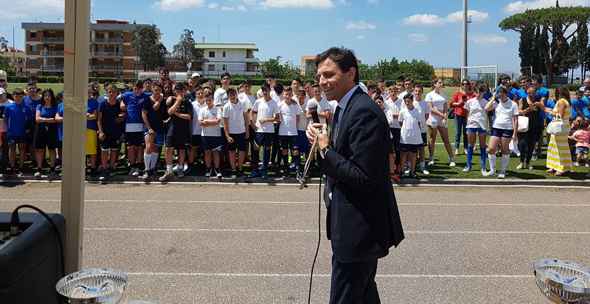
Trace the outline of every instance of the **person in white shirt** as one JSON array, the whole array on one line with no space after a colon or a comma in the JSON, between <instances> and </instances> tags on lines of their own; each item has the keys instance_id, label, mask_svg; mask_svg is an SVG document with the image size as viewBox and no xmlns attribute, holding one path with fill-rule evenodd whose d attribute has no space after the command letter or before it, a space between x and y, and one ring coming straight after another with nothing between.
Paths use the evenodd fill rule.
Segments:
<instances>
[{"instance_id":1,"label":"person in white shirt","mask_svg":"<svg viewBox=\"0 0 590 304\"><path fill-rule=\"evenodd\" d=\"M409 78L408 78L403 81L403 91L398 95L398 99L402 99L402 101L405 95L410 94L413 92L414 84L413 80Z\"/></svg>"},{"instance_id":2,"label":"person in white shirt","mask_svg":"<svg viewBox=\"0 0 590 304\"><path fill-rule=\"evenodd\" d=\"M242 82L239 87L239 91L237 97L239 102L249 111L250 111L253 105L256 100L255 96L252 95L251 90L251 85L247 82Z\"/></svg>"},{"instance_id":3,"label":"person in white shirt","mask_svg":"<svg viewBox=\"0 0 590 304\"><path fill-rule=\"evenodd\" d=\"M322 97L321 90L318 84L314 84L312 87L313 96L308 102L306 112L307 110L307 118L310 119L312 118L310 111L317 111L321 124L326 124L330 121L331 113L331 107L329 103L325 97Z\"/></svg>"},{"instance_id":4,"label":"person in white shirt","mask_svg":"<svg viewBox=\"0 0 590 304\"><path fill-rule=\"evenodd\" d=\"M377 87L381 92L381 98L382 96L383 100L387 100L389 97L389 92L386 86L386 83L384 79L382 78L381 77L378 81Z\"/></svg>"},{"instance_id":5,"label":"person in white shirt","mask_svg":"<svg viewBox=\"0 0 590 304\"><path fill-rule=\"evenodd\" d=\"M401 152L401 164L405 164L407 160L410 164L410 170L409 177L414 178L416 177L415 169L416 165L416 158L418 150L423 144L421 136L420 117L423 114L414 106L412 94L407 94L403 99L406 107L400 111L398 119L401 125L401 142L400 146Z\"/></svg>"},{"instance_id":6,"label":"person in white shirt","mask_svg":"<svg viewBox=\"0 0 590 304\"><path fill-rule=\"evenodd\" d=\"M396 85L390 87L390 92L389 94L390 98L385 100L386 118L387 118L392 136L393 147L395 158L395 172L397 175L401 174L400 159L401 161L400 142L401 126L398 120L399 114L402 108L403 99L397 99L398 95L399 95L400 87Z\"/></svg>"},{"instance_id":7,"label":"person in white shirt","mask_svg":"<svg viewBox=\"0 0 590 304\"><path fill-rule=\"evenodd\" d=\"M429 104L430 114L427 124L430 131L429 150L429 161L428 165L430 166L434 165L434 157L436 146L437 133L440 133L446 151L448 155L449 162L449 166L453 167L456 165L449 140L447 119L448 107L447 98L442 91L444 85L442 79L435 79L433 83L433 90L426 95L425 100Z\"/></svg>"},{"instance_id":8,"label":"person in white shirt","mask_svg":"<svg viewBox=\"0 0 590 304\"><path fill-rule=\"evenodd\" d=\"M189 155L189 165L194 166L197 159L198 151L202 144L201 135L202 128L200 124L199 117L199 113L202 108L207 106L205 102L204 95L204 90L198 85L195 89L195 99L192 103L193 109L193 118L191 126L191 149Z\"/></svg>"},{"instance_id":9,"label":"person in white shirt","mask_svg":"<svg viewBox=\"0 0 590 304\"><path fill-rule=\"evenodd\" d=\"M488 148L488 155L490 170L485 176L493 176L496 172L496 157L497 147L501 146L502 157L501 164L501 169L498 178L501 179L505 178L510 159L509 142L518 135L516 133L517 117L519 115L518 104L507 97L508 91L503 87L499 87L495 96L490 99L485 108L486 111L494 111L495 116L492 127L492 132Z\"/></svg>"},{"instance_id":10,"label":"person in white shirt","mask_svg":"<svg viewBox=\"0 0 590 304\"><path fill-rule=\"evenodd\" d=\"M206 173L205 176L208 177L216 176L218 178L222 178L222 174L220 170L220 153L224 147L224 142L220 126L221 118L221 112L219 108L214 105L213 96L208 94L204 96L206 104L206 107L201 108L199 115L199 120L202 128L201 133L201 138L205 156ZM212 161L215 168L214 170L212 167Z\"/></svg>"},{"instance_id":11,"label":"person in white shirt","mask_svg":"<svg viewBox=\"0 0 590 304\"><path fill-rule=\"evenodd\" d=\"M427 102L423 100L423 87L420 85L416 85L413 92L414 98L414 107L418 109L421 114L420 117L420 127L422 142L422 146L418 150L418 156L420 160L419 165L421 171L423 175L428 175L431 173L426 169L425 148L427 145L427 132L426 121L428 120L430 112L429 107Z\"/></svg>"},{"instance_id":12,"label":"person in white shirt","mask_svg":"<svg viewBox=\"0 0 590 304\"><path fill-rule=\"evenodd\" d=\"M269 86L270 90L270 94L271 98L278 102L280 99L280 97L275 90L275 86L277 85L277 82L274 76L270 75L266 77L266 84ZM263 92L261 87L257 92L256 96L257 100L263 97Z\"/></svg>"},{"instance_id":13,"label":"person in white shirt","mask_svg":"<svg viewBox=\"0 0 590 304\"><path fill-rule=\"evenodd\" d=\"M274 138L274 123L279 120L279 108L277 103L270 95L270 87L266 84L261 87L263 94L263 98L257 99L252 108L252 120L255 124L256 128L256 144L263 147L263 159L261 171L260 173L263 178L267 178L267 172L270 159L271 146ZM258 177L258 172L253 170L251 177Z\"/></svg>"},{"instance_id":14,"label":"person in white shirt","mask_svg":"<svg viewBox=\"0 0 590 304\"><path fill-rule=\"evenodd\" d=\"M257 98L252 94L251 90L251 86L249 82L246 81L240 84L238 99L247 109L248 113L248 127L250 135L248 139L249 149L249 156L247 152L246 158L249 159L251 167L254 168L258 165L259 159L259 148L255 141L255 136L254 136L256 132L255 127L255 123L252 119L252 115L251 111L254 104Z\"/></svg>"},{"instance_id":15,"label":"person in white shirt","mask_svg":"<svg viewBox=\"0 0 590 304\"><path fill-rule=\"evenodd\" d=\"M228 96L227 91L229 89L231 82L231 75L226 72L222 74L220 79L221 83L221 87L216 89L214 95L214 105L219 108L220 115L223 115L223 107L227 104L228 100ZM220 124L222 135L224 132L224 124L223 119ZM225 142L225 137L223 137L224 145L228 143Z\"/></svg>"},{"instance_id":16,"label":"person in white shirt","mask_svg":"<svg viewBox=\"0 0 590 304\"><path fill-rule=\"evenodd\" d=\"M300 165L300 153L298 145L297 147L298 126L300 118L301 119L303 112L299 104L293 100L292 87L288 87L284 89L282 102L279 106L280 117L281 125L280 123L279 133L281 149L281 153L283 166L283 175L286 177L289 173L289 165L288 163L289 153L290 151L295 170L299 173Z\"/></svg>"},{"instance_id":17,"label":"person in white shirt","mask_svg":"<svg viewBox=\"0 0 590 304\"><path fill-rule=\"evenodd\" d=\"M464 107L467 112L467 119L466 132L468 137L467 160L466 166L463 170L463 172L469 172L472 168L472 162L476 137L479 137L480 155L480 163L482 176L486 174L487 149L486 138L489 124L488 121L488 112L484 109L488 101L484 97L484 95L487 91L487 87L483 84L476 88L478 96L467 101Z\"/></svg>"},{"instance_id":18,"label":"person in white shirt","mask_svg":"<svg viewBox=\"0 0 590 304\"><path fill-rule=\"evenodd\" d=\"M305 89L300 89L297 93L296 100L302 110L302 113L299 118L297 125L298 134L297 145L301 154L307 155L309 148L309 142L306 136L306 131L309 120L304 112L307 107L307 98Z\"/></svg>"},{"instance_id":19,"label":"person in white shirt","mask_svg":"<svg viewBox=\"0 0 590 304\"><path fill-rule=\"evenodd\" d=\"M395 172L396 168L395 159L395 155L393 145L391 145L390 150L388 156L389 165L390 169L390 178L395 182L399 182L399 178L396 174ZM384 100L382 96L377 96L374 101L385 114L388 121L389 123L389 116L388 112L389 110L386 106Z\"/></svg>"},{"instance_id":20,"label":"person in white shirt","mask_svg":"<svg viewBox=\"0 0 590 304\"><path fill-rule=\"evenodd\" d=\"M246 155L247 147L246 141L249 137L249 124L248 109L241 103L237 100L237 93L235 89L229 87L228 92L229 102L225 105L223 110L224 130L226 139L229 145L228 148L228 155L230 164L232 171L232 178L235 178L241 174ZM238 152L238 159L236 165L236 149Z\"/></svg>"}]
</instances>

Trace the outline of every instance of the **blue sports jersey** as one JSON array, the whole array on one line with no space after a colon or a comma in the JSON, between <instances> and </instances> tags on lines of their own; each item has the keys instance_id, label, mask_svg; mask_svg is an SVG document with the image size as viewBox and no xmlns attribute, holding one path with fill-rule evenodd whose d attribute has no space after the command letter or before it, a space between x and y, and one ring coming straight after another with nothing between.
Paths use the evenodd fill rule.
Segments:
<instances>
[{"instance_id":1,"label":"blue sports jersey","mask_svg":"<svg viewBox=\"0 0 590 304\"><path fill-rule=\"evenodd\" d=\"M36 109L37 112L40 112L40 117L45 118L55 118L55 116L57 112L57 106L53 107L46 107L40 104L39 104ZM44 123L39 124L42 125L44 125Z\"/></svg>"},{"instance_id":2,"label":"blue sports jersey","mask_svg":"<svg viewBox=\"0 0 590 304\"><path fill-rule=\"evenodd\" d=\"M58 126L58 137L59 141L63 141L63 123L59 123ZM63 119L64 113L64 106L63 102L61 103L59 103L57 107L57 112Z\"/></svg>"},{"instance_id":3,"label":"blue sports jersey","mask_svg":"<svg viewBox=\"0 0 590 304\"><path fill-rule=\"evenodd\" d=\"M99 105L98 101L92 98L87 101L87 112L88 114L95 113L95 115L98 109L98 105ZM97 122L96 119L94 120L87 120L87 129L96 130L98 130Z\"/></svg>"},{"instance_id":4,"label":"blue sports jersey","mask_svg":"<svg viewBox=\"0 0 590 304\"><path fill-rule=\"evenodd\" d=\"M537 89L535 98L539 100L542 98L544 98L548 99L550 94L550 93L549 89L545 87L542 87Z\"/></svg>"},{"instance_id":5,"label":"blue sports jersey","mask_svg":"<svg viewBox=\"0 0 590 304\"><path fill-rule=\"evenodd\" d=\"M8 138L21 137L25 136L26 132L25 132L27 124L31 117L30 110L25 104L21 102L20 104L14 103L9 104L5 107L5 111L4 116L7 129Z\"/></svg>"},{"instance_id":6,"label":"blue sports jersey","mask_svg":"<svg viewBox=\"0 0 590 304\"><path fill-rule=\"evenodd\" d=\"M29 113L31 122L32 121L34 121L35 117L36 110L39 104L40 105L42 101L42 98L36 99L38 100L33 99L29 96L25 96L23 99L23 104L27 107L29 108Z\"/></svg>"},{"instance_id":7,"label":"blue sports jersey","mask_svg":"<svg viewBox=\"0 0 590 304\"><path fill-rule=\"evenodd\" d=\"M126 124L135 123L143 123L142 116L141 117L142 106L143 102L151 95L144 93L136 96L134 92L127 92L122 95L123 102L126 106L127 110Z\"/></svg>"},{"instance_id":8,"label":"blue sports jersey","mask_svg":"<svg viewBox=\"0 0 590 304\"><path fill-rule=\"evenodd\" d=\"M555 100L551 99L546 99L545 103L544 104L546 109L552 109L554 108L556 104ZM549 122L550 121L554 118L553 117L551 113L545 113L544 111L540 111L540 113L543 113L545 120L546 118Z\"/></svg>"},{"instance_id":9,"label":"blue sports jersey","mask_svg":"<svg viewBox=\"0 0 590 304\"><path fill-rule=\"evenodd\" d=\"M574 119L580 116L586 119L590 118L590 110L588 109L589 103L588 99L586 98L575 98L571 100L571 119Z\"/></svg>"}]
</instances>

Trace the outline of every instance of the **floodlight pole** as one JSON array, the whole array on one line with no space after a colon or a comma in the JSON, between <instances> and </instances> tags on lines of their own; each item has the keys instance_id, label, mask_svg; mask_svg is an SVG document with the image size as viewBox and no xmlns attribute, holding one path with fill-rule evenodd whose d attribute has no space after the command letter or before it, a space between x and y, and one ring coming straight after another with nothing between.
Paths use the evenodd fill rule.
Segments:
<instances>
[{"instance_id":1,"label":"floodlight pole","mask_svg":"<svg viewBox=\"0 0 590 304\"><path fill-rule=\"evenodd\" d=\"M463 0L463 38L462 57L461 80L464 80L466 77L466 72L464 68L468 66L468 22L469 24L468 15L468 0Z\"/></svg>"},{"instance_id":2,"label":"floodlight pole","mask_svg":"<svg viewBox=\"0 0 590 304\"><path fill-rule=\"evenodd\" d=\"M80 270L83 250L84 185L85 176L85 152L86 108L88 77L89 43L89 28L90 0L65 0L65 15L64 30L65 36L64 55L64 123L63 160L63 173L61 203L61 211L65 218L66 223L65 250L65 266L67 274Z\"/></svg>"}]
</instances>

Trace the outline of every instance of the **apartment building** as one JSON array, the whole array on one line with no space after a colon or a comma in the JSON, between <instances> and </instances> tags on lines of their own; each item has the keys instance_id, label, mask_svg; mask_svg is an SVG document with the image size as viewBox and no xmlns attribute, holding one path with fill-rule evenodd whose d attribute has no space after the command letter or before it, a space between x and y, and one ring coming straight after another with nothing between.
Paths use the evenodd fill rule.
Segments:
<instances>
[{"instance_id":1,"label":"apartment building","mask_svg":"<svg viewBox=\"0 0 590 304\"><path fill-rule=\"evenodd\" d=\"M98 20L90 26L90 46L89 77L103 77L125 79L132 79L136 77L139 59L135 50L132 46L133 32L138 25L130 24L126 21L110 20ZM64 65L64 23L49 23L39 22L37 23L22 23L22 27L25 31L26 74L31 75L63 75Z\"/></svg>"},{"instance_id":2,"label":"apartment building","mask_svg":"<svg viewBox=\"0 0 590 304\"><path fill-rule=\"evenodd\" d=\"M8 59L13 70L17 76L24 76L26 67L25 65L26 57L24 51L10 47L5 49L0 49L0 57Z\"/></svg>"},{"instance_id":3,"label":"apartment building","mask_svg":"<svg viewBox=\"0 0 590 304\"><path fill-rule=\"evenodd\" d=\"M193 68L204 76L217 76L227 72L233 75L255 76L260 74L260 60L254 56L258 49L255 43L197 43L196 48L203 51L203 62L200 70Z\"/></svg>"}]
</instances>

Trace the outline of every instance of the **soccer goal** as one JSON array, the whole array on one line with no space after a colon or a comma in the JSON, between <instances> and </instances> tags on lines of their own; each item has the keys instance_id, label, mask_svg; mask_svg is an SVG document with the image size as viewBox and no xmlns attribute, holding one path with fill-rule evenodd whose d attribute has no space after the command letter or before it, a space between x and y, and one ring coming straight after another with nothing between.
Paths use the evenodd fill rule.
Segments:
<instances>
[{"instance_id":1,"label":"soccer goal","mask_svg":"<svg viewBox=\"0 0 590 304\"><path fill-rule=\"evenodd\" d=\"M472 81L486 83L491 88L496 88L498 81L498 65L490 65L488 66L469 66L461 67L461 75L462 79L466 79Z\"/></svg>"}]
</instances>

